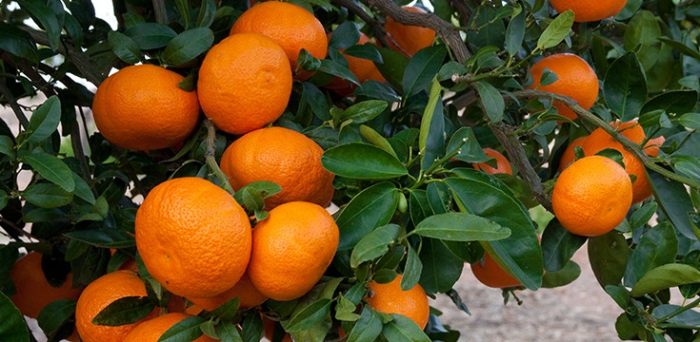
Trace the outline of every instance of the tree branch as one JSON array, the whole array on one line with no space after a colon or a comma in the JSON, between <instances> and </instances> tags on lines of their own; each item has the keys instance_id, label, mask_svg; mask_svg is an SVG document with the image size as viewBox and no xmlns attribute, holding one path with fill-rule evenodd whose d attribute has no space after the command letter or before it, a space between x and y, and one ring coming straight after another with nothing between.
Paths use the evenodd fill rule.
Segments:
<instances>
[{"instance_id":1,"label":"tree branch","mask_svg":"<svg viewBox=\"0 0 700 342\"><path fill-rule=\"evenodd\" d=\"M8 102L18 120L24 129L27 129L29 126L29 121L17 102L10 90L5 85L5 78L0 76L0 93Z\"/></svg>"}]
</instances>

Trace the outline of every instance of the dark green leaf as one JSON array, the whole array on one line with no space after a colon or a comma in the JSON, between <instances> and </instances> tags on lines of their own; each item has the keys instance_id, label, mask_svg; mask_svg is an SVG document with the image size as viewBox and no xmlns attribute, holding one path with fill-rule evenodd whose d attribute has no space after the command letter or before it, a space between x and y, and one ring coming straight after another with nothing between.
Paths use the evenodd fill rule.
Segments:
<instances>
[{"instance_id":1,"label":"dark green leaf","mask_svg":"<svg viewBox=\"0 0 700 342\"><path fill-rule=\"evenodd\" d=\"M643 69L634 52L628 52L613 62L610 67L605 77L603 92L606 102L610 109L621 117L622 121L628 121L638 116L647 99L647 87Z\"/></svg>"},{"instance_id":2,"label":"dark green leaf","mask_svg":"<svg viewBox=\"0 0 700 342\"><path fill-rule=\"evenodd\" d=\"M163 53L163 60L165 64L176 66L184 64L189 62L205 52L211 47L214 41L214 34L209 28L203 27L199 27L182 32L168 43Z\"/></svg>"},{"instance_id":3,"label":"dark green leaf","mask_svg":"<svg viewBox=\"0 0 700 342\"><path fill-rule=\"evenodd\" d=\"M26 155L22 159L23 162L29 165L43 177L64 189L66 192L74 192L75 185L70 168L60 159L53 155L46 153L40 152Z\"/></svg>"},{"instance_id":4,"label":"dark green leaf","mask_svg":"<svg viewBox=\"0 0 700 342\"><path fill-rule=\"evenodd\" d=\"M430 338L425 333L415 322L406 316L395 314L391 314L392 320L383 326L382 334L388 341L397 342L431 342Z\"/></svg>"},{"instance_id":5,"label":"dark green leaf","mask_svg":"<svg viewBox=\"0 0 700 342\"><path fill-rule=\"evenodd\" d=\"M348 338L348 342L373 342L377 340L382 331L383 324L382 320L375 310L368 306L364 306L360 318L349 333Z\"/></svg>"},{"instance_id":6,"label":"dark green leaf","mask_svg":"<svg viewBox=\"0 0 700 342\"><path fill-rule=\"evenodd\" d=\"M128 296L130 297L123 297L116 300L103 309L92 319L92 323L97 325L112 326L116 326L135 323L147 316L154 310L155 306L148 297Z\"/></svg>"},{"instance_id":7,"label":"dark green leaf","mask_svg":"<svg viewBox=\"0 0 700 342\"><path fill-rule=\"evenodd\" d=\"M213 23L216 18L217 7L214 0L203 0L200 7L199 14L196 25L198 27L210 27Z\"/></svg>"},{"instance_id":8,"label":"dark green leaf","mask_svg":"<svg viewBox=\"0 0 700 342\"><path fill-rule=\"evenodd\" d=\"M39 325L44 333L48 336L55 336L61 329L65 325L70 321L75 312L76 302L75 300L65 299L60 299L47 304L41 311L37 319Z\"/></svg>"},{"instance_id":9,"label":"dark green leaf","mask_svg":"<svg viewBox=\"0 0 700 342\"><path fill-rule=\"evenodd\" d=\"M395 224L390 224L377 228L362 238L355 246L352 251L350 262L352 267L355 268L365 261L369 261L380 257L388 252L390 244L394 243L398 236L401 227Z\"/></svg>"},{"instance_id":10,"label":"dark green leaf","mask_svg":"<svg viewBox=\"0 0 700 342\"><path fill-rule=\"evenodd\" d=\"M73 199L73 195L55 184L47 183L36 183L28 186L22 193L22 197L28 202L42 208L57 208L71 203Z\"/></svg>"},{"instance_id":11,"label":"dark green leaf","mask_svg":"<svg viewBox=\"0 0 700 342\"><path fill-rule=\"evenodd\" d=\"M637 209L632 215L629 221L632 229L636 229L641 227L649 221L656 212L658 208L658 204L655 202L650 202Z\"/></svg>"},{"instance_id":12,"label":"dark green leaf","mask_svg":"<svg viewBox=\"0 0 700 342\"><path fill-rule=\"evenodd\" d=\"M332 49L341 50L346 49L354 45L359 41L360 37L360 33L357 27L353 22L349 21L345 21L336 27L336 28L333 32L328 44L329 48Z\"/></svg>"},{"instance_id":13,"label":"dark green leaf","mask_svg":"<svg viewBox=\"0 0 700 342\"><path fill-rule=\"evenodd\" d=\"M627 308L631 297L629 291L625 287L621 286L608 285L603 288L609 295L623 310Z\"/></svg>"},{"instance_id":14,"label":"dark green leaf","mask_svg":"<svg viewBox=\"0 0 700 342\"><path fill-rule=\"evenodd\" d=\"M339 176L355 179L388 179L397 178L406 175L408 172L406 168L397 158L377 147L368 144L358 143L350 143L331 148L325 152L321 160L324 167L335 174Z\"/></svg>"},{"instance_id":15,"label":"dark green leaf","mask_svg":"<svg viewBox=\"0 0 700 342\"><path fill-rule=\"evenodd\" d=\"M231 320L235 318L237 314L240 307L240 301L239 297L235 297L229 300L212 311L212 314L216 317L223 320Z\"/></svg>"},{"instance_id":16,"label":"dark green leaf","mask_svg":"<svg viewBox=\"0 0 700 342\"><path fill-rule=\"evenodd\" d=\"M410 96L427 89L433 79L440 69L447 52L444 46L439 45L426 48L419 51L410 59L406 67L402 82L402 87L404 91L404 98Z\"/></svg>"},{"instance_id":17,"label":"dark green leaf","mask_svg":"<svg viewBox=\"0 0 700 342\"><path fill-rule=\"evenodd\" d=\"M54 95L50 97L33 112L27 131L29 134L26 141L32 143L39 143L49 138L56 130L60 122L61 114L61 103L58 97ZM67 191L73 191L71 190L67 189Z\"/></svg>"},{"instance_id":18,"label":"dark green leaf","mask_svg":"<svg viewBox=\"0 0 700 342\"><path fill-rule=\"evenodd\" d=\"M681 285L696 283L700 283L700 271L693 266L682 264L666 264L652 269L645 273L636 283L632 288L631 295L637 297L656 292Z\"/></svg>"},{"instance_id":19,"label":"dark green leaf","mask_svg":"<svg viewBox=\"0 0 700 342\"><path fill-rule=\"evenodd\" d=\"M546 272L543 277L543 288L552 288L564 286L570 284L580 276L581 272L580 266L570 259L565 266L560 269L556 271L550 272Z\"/></svg>"},{"instance_id":20,"label":"dark green leaf","mask_svg":"<svg viewBox=\"0 0 700 342\"><path fill-rule=\"evenodd\" d=\"M588 240L584 237L569 233L566 229L565 230L555 218L548 225L544 231L542 237L542 244L544 267L547 272L555 272L560 270L567 265L577 250Z\"/></svg>"},{"instance_id":21,"label":"dark green leaf","mask_svg":"<svg viewBox=\"0 0 700 342\"><path fill-rule=\"evenodd\" d=\"M178 322L163 333L157 342L169 342L192 341L200 337L203 333L199 326L206 321L202 318L197 316L188 317Z\"/></svg>"},{"instance_id":22,"label":"dark green leaf","mask_svg":"<svg viewBox=\"0 0 700 342\"><path fill-rule=\"evenodd\" d=\"M624 284L629 287L633 287L646 273L657 267L674 262L678 251L678 242L673 225L667 222L664 222L646 231L645 231L636 247L632 252L630 256L624 278Z\"/></svg>"},{"instance_id":23,"label":"dark green leaf","mask_svg":"<svg viewBox=\"0 0 700 342\"><path fill-rule=\"evenodd\" d=\"M663 304L654 308L652 311L653 316L658 319L667 318L668 320L660 324L662 326L666 324L672 325L674 327L684 327L695 330L700 324L700 313L694 310L686 310L686 308L678 305L668 304Z\"/></svg>"},{"instance_id":24,"label":"dark green leaf","mask_svg":"<svg viewBox=\"0 0 700 342\"><path fill-rule=\"evenodd\" d=\"M62 27L62 23L58 19L57 15L46 3L39 0L20 0L16 2L25 10L29 12L32 16L42 27L46 31L51 49L54 51L59 47Z\"/></svg>"},{"instance_id":25,"label":"dark green leaf","mask_svg":"<svg viewBox=\"0 0 700 342\"><path fill-rule=\"evenodd\" d=\"M87 183L80 176L73 172L72 174L75 185L74 191L73 192L75 196L85 201L90 204L95 204L96 200L92 191Z\"/></svg>"},{"instance_id":26,"label":"dark green leaf","mask_svg":"<svg viewBox=\"0 0 700 342\"><path fill-rule=\"evenodd\" d=\"M485 47L494 46L500 47L504 45L506 29L503 20L497 19L498 13L494 6L485 3L475 9L477 10L469 17L469 28L466 41L473 46L473 51L479 50Z\"/></svg>"},{"instance_id":27,"label":"dark green leaf","mask_svg":"<svg viewBox=\"0 0 700 342\"><path fill-rule=\"evenodd\" d=\"M360 96L364 96L389 102L396 102L400 101L400 99L393 88L387 84L373 80L368 80L363 83L361 87L357 88L354 92L355 95Z\"/></svg>"},{"instance_id":28,"label":"dark green leaf","mask_svg":"<svg viewBox=\"0 0 700 342\"><path fill-rule=\"evenodd\" d=\"M3 318L0 322L0 340L5 341L30 341L30 336L24 318L20 312L4 293L0 292L0 310L3 314Z\"/></svg>"},{"instance_id":29,"label":"dark green leaf","mask_svg":"<svg viewBox=\"0 0 700 342\"><path fill-rule=\"evenodd\" d=\"M644 70L649 70L659 61L661 42L658 40L661 36L661 29L656 17L651 11L643 10L634 15L630 21L624 35L624 41L623 45L626 50L635 52Z\"/></svg>"},{"instance_id":30,"label":"dark green leaf","mask_svg":"<svg viewBox=\"0 0 700 342\"><path fill-rule=\"evenodd\" d=\"M413 248L409 245L407 248L406 262L403 275L401 279L401 288L405 291L413 288L420 280L422 272L423 266L418 255Z\"/></svg>"},{"instance_id":31,"label":"dark green leaf","mask_svg":"<svg viewBox=\"0 0 700 342\"><path fill-rule=\"evenodd\" d=\"M354 197L342 210L336 220L338 226L340 231L340 241L338 250L346 250L353 247L366 235L376 228L388 224L393 216L397 206L399 193L395 185L389 182L382 182L367 188Z\"/></svg>"},{"instance_id":32,"label":"dark green leaf","mask_svg":"<svg viewBox=\"0 0 700 342\"><path fill-rule=\"evenodd\" d=\"M0 44L3 48L2 49L19 58L25 59L33 63L38 63L38 58L36 44L31 35L15 26L0 22Z\"/></svg>"},{"instance_id":33,"label":"dark green leaf","mask_svg":"<svg viewBox=\"0 0 700 342\"><path fill-rule=\"evenodd\" d=\"M696 59L700 59L700 52L694 50L683 43L678 41L676 41L667 37L659 37L658 40L670 46L675 50L680 53L685 55Z\"/></svg>"},{"instance_id":34,"label":"dark green leaf","mask_svg":"<svg viewBox=\"0 0 700 342\"><path fill-rule=\"evenodd\" d=\"M570 10L566 10L566 11L558 15L542 33L537 43L537 47L542 50L545 50L559 45L568 35L574 23L574 13Z\"/></svg>"},{"instance_id":35,"label":"dark green leaf","mask_svg":"<svg viewBox=\"0 0 700 342\"><path fill-rule=\"evenodd\" d=\"M236 324L230 321L221 321L217 326L217 334L219 335L220 341L227 342L244 342L236 325Z\"/></svg>"},{"instance_id":36,"label":"dark green leaf","mask_svg":"<svg viewBox=\"0 0 700 342\"><path fill-rule=\"evenodd\" d=\"M135 246L135 241L133 236L116 229L104 227L97 228L82 230L77 230L64 233L65 236L99 247L112 248L123 248Z\"/></svg>"},{"instance_id":37,"label":"dark green leaf","mask_svg":"<svg viewBox=\"0 0 700 342\"><path fill-rule=\"evenodd\" d=\"M132 38L138 45L141 50L150 50L165 47L171 40L177 36L177 33L171 28L165 25L156 23L147 23L143 22L129 27L124 32L124 34Z\"/></svg>"},{"instance_id":38,"label":"dark green leaf","mask_svg":"<svg viewBox=\"0 0 700 342\"><path fill-rule=\"evenodd\" d=\"M505 103L499 91L494 86L489 83L481 81L474 83L478 92L481 103L489 119L493 123L500 122L503 118L505 107Z\"/></svg>"},{"instance_id":39,"label":"dark green leaf","mask_svg":"<svg viewBox=\"0 0 700 342\"><path fill-rule=\"evenodd\" d=\"M368 100L353 105L343 111L339 118L340 123L350 119L354 123L359 124L364 123L373 119L383 112L387 108L388 104L387 102L379 100Z\"/></svg>"},{"instance_id":40,"label":"dark green leaf","mask_svg":"<svg viewBox=\"0 0 700 342\"><path fill-rule=\"evenodd\" d=\"M330 312L333 300L325 298L315 301L293 315L285 327L286 332L299 332L310 329L321 323Z\"/></svg>"},{"instance_id":41,"label":"dark green leaf","mask_svg":"<svg viewBox=\"0 0 700 342\"><path fill-rule=\"evenodd\" d=\"M14 147L14 143L12 139L8 136L4 135L0 135L0 154L6 155L12 159L14 159L16 155Z\"/></svg>"},{"instance_id":42,"label":"dark green leaf","mask_svg":"<svg viewBox=\"0 0 700 342\"><path fill-rule=\"evenodd\" d=\"M439 293L443 293L449 291L460 277L464 265L463 261L452 253L438 240L426 238L423 241L423 248L419 251L419 256L423 266L419 283L428 294Z\"/></svg>"},{"instance_id":43,"label":"dark green leaf","mask_svg":"<svg viewBox=\"0 0 700 342\"><path fill-rule=\"evenodd\" d=\"M8 194L4 190L0 190L0 210L3 210L6 206L8 204L9 198Z\"/></svg>"},{"instance_id":44,"label":"dark green leaf","mask_svg":"<svg viewBox=\"0 0 700 342\"><path fill-rule=\"evenodd\" d=\"M377 48L374 44L365 43L367 44L355 45L350 47L343 52L344 54L359 58L366 59L380 64L384 63L382 57Z\"/></svg>"},{"instance_id":45,"label":"dark green leaf","mask_svg":"<svg viewBox=\"0 0 700 342\"><path fill-rule=\"evenodd\" d=\"M142 59L142 53L136 41L130 37L117 31L110 31L108 34L108 42L114 53L117 57L126 63L133 64L140 62Z\"/></svg>"},{"instance_id":46,"label":"dark green leaf","mask_svg":"<svg viewBox=\"0 0 700 342\"><path fill-rule=\"evenodd\" d=\"M675 155L672 159L673 166L676 171L681 174L696 181L700 182L700 160L689 156L685 156Z\"/></svg>"},{"instance_id":47,"label":"dark green leaf","mask_svg":"<svg viewBox=\"0 0 700 342\"><path fill-rule=\"evenodd\" d=\"M681 115L679 119L678 120L679 123L689 129L698 130L700 130L700 113L687 113L682 115Z\"/></svg>"},{"instance_id":48,"label":"dark green leaf","mask_svg":"<svg viewBox=\"0 0 700 342\"><path fill-rule=\"evenodd\" d=\"M420 236L450 241L489 241L507 238L510 234L510 230L499 225L482 217L467 213L459 213L452 212L442 214L429 216L418 224L415 228L414 232Z\"/></svg>"},{"instance_id":49,"label":"dark green leaf","mask_svg":"<svg viewBox=\"0 0 700 342\"><path fill-rule=\"evenodd\" d=\"M323 59L318 69L320 71L332 75L339 77L342 79L349 81L359 86L360 83L356 76L345 66L339 63L329 59Z\"/></svg>"},{"instance_id":50,"label":"dark green leaf","mask_svg":"<svg viewBox=\"0 0 700 342\"><path fill-rule=\"evenodd\" d=\"M451 137L447 147L447 153L451 154L457 150L459 151L453 158L464 162L471 163L482 162L487 160L487 157L475 136L473 130L469 127L461 127Z\"/></svg>"},{"instance_id":51,"label":"dark green leaf","mask_svg":"<svg viewBox=\"0 0 700 342\"><path fill-rule=\"evenodd\" d=\"M677 230L684 236L693 240L697 239L688 219L688 212L694 212L694 210L690 197L685 187L680 183L671 180L649 169L648 174L653 192L661 210L671 221Z\"/></svg>"},{"instance_id":52,"label":"dark green leaf","mask_svg":"<svg viewBox=\"0 0 700 342\"><path fill-rule=\"evenodd\" d=\"M510 20L506 32L506 37L505 46L510 56L514 56L520 51L523 40L525 36L526 28L526 22L527 12L522 12Z\"/></svg>"},{"instance_id":53,"label":"dark green leaf","mask_svg":"<svg viewBox=\"0 0 700 342\"><path fill-rule=\"evenodd\" d=\"M385 63L376 65L381 73L392 86L402 91L402 82L405 70L409 61L407 57L400 53L388 48L379 48L379 52L380 52Z\"/></svg>"},{"instance_id":54,"label":"dark green leaf","mask_svg":"<svg viewBox=\"0 0 700 342\"><path fill-rule=\"evenodd\" d=\"M674 115L678 115L692 111L694 107L694 103L698 102L698 92L694 90L677 90L665 92L654 97L643 106L641 113L647 113L656 110L661 110Z\"/></svg>"}]
</instances>

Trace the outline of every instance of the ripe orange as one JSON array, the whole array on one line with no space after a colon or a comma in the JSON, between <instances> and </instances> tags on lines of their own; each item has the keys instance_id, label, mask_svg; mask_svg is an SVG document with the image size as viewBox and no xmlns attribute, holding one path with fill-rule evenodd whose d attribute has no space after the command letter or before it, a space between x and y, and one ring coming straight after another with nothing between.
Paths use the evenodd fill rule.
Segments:
<instances>
[{"instance_id":1,"label":"ripe orange","mask_svg":"<svg viewBox=\"0 0 700 342\"><path fill-rule=\"evenodd\" d=\"M239 309L244 310L252 308L261 304L268 299L265 295L261 294L253 285L248 275L244 274L238 282L231 288L216 296L200 298L193 297L187 298L193 303L204 310L211 311L219 307L235 297L239 297L240 304Z\"/></svg>"},{"instance_id":2,"label":"ripe orange","mask_svg":"<svg viewBox=\"0 0 700 342\"><path fill-rule=\"evenodd\" d=\"M271 181L283 187L281 192L265 200L266 207L270 209L282 203L293 201L305 201L315 203L325 207L329 205L334 193L333 183L334 175L321 166L323 150L316 142L300 133L286 128L278 127L271 127L257 130L244 135L229 145L223 155L220 162L222 171L228 176L232 187L237 191L244 186L255 181Z\"/></svg>"},{"instance_id":3,"label":"ripe orange","mask_svg":"<svg viewBox=\"0 0 700 342\"><path fill-rule=\"evenodd\" d=\"M361 84L368 80L373 80L381 82L385 82L386 81L376 66L373 61L366 59L343 54L348 64L348 68L357 78ZM353 83L343 79L336 77L323 87L333 91L342 96L350 96L357 86ZM360 37L356 45L373 44L369 37L360 31ZM328 39L330 40L333 32L328 32Z\"/></svg>"},{"instance_id":4,"label":"ripe orange","mask_svg":"<svg viewBox=\"0 0 700 342\"><path fill-rule=\"evenodd\" d=\"M144 64L125 67L110 76L100 84L95 94L92 107L95 124L102 135L112 143L123 148L134 150L153 150L172 147L184 141L195 129L199 118L200 108L196 91L185 91L177 85L184 79L182 75L158 66Z\"/></svg>"},{"instance_id":5,"label":"ripe orange","mask_svg":"<svg viewBox=\"0 0 700 342\"><path fill-rule=\"evenodd\" d=\"M424 48L431 46L437 33L433 30L428 28L416 26L406 25L394 21L391 17L387 17L384 27L388 35L387 40L391 49L401 53L409 57L413 56L416 52ZM404 6L403 10L416 13L427 13L419 7Z\"/></svg>"},{"instance_id":6,"label":"ripe orange","mask_svg":"<svg viewBox=\"0 0 700 342\"><path fill-rule=\"evenodd\" d=\"M573 163L561 173L555 184L552 196L552 205L554 214L564 228L574 234L591 237L605 234L613 229L623 221L632 203L632 185L629 176L624 168L611 159L601 156L589 156L579 159Z\"/></svg>"},{"instance_id":7,"label":"ripe orange","mask_svg":"<svg viewBox=\"0 0 700 342\"><path fill-rule=\"evenodd\" d=\"M282 115L289 101L292 89L292 75L290 66L283 49L270 39L262 35L253 33L231 35L211 48L201 64L197 86L199 99L204 113L219 129L232 134L243 134L262 127L274 121Z\"/></svg>"},{"instance_id":8,"label":"ripe orange","mask_svg":"<svg viewBox=\"0 0 700 342\"><path fill-rule=\"evenodd\" d=\"M646 174L645 168L641 161L624 148L623 145L616 140L601 128L596 128L582 146L586 156L593 155L605 149L610 148L617 150L622 154L626 171L630 175L634 175L636 179L633 183L633 203L637 203L650 197L652 194L648 178ZM629 122L621 123L617 122L612 124L623 136L636 143L641 143L645 138L645 134L641 126L634 120Z\"/></svg>"},{"instance_id":9,"label":"ripe orange","mask_svg":"<svg viewBox=\"0 0 700 342\"><path fill-rule=\"evenodd\" d=\"M10 276L15 286L16 292L10 299L23 315L36 319L43 308L52 302L59 299L69 299L76 300L80 295L82 288L73 289L72 273L68 273L67 277L63 284L59 287L52 286L48 281L42 269L41 262L42 254L35 252L30 252L17 260L10 270Z\"/></svg>"},{"instance_id":10,"label":"ripe orange","mask_svg":"<svg viewBox=\"0 0 700 342\"><path fill-rule=\"evenodd\" d=\"M486 251L482 260L471 265L472 274L483 284L489 287L496 288L502 288L519 286L523 285L518 280L504 270Z\"/></svg>"},{"instance_id":11,"label":"ripe orange","mask_svg":"<svg viewBox=\"0 0 700 342\"><path fill-rule=\"evenodd\" d=\"M475 169L480 170L486 173L491 174L507 174L512 175L512 170L511 166L509 162L504 155L497 151L493 149L489 148L484 148L483 150L488 157L496 160L497 164L495 168L486 162L475 164L471 164Z\"/></svg>"},{"instance_id":12,"label":"ripe orange","mask_svg":"<svg viewBox=\"0 0 700 342\"><path fill-rule=\"evenodd\" d=\"M93 318L108 305L121 298L135 296L146 297L147 293L143 281L134 273L128 270L120 270L112 273L105 274L88 285L78 299L75 311L76 327L83 342L121 342L138 324L156 316L158 312L156 308L150 315L136 323L118 326L108 326L96 325L92 323Z\"/></svg>"},{"instance_id":13,"label":"ripe orange","mask_svg":"<svg viewBox=\"0 0 700 342\"><path fill-rule=\"evenodd\" d=\"M561 53L548 56L537 62L531 67L530 71L535 82L527 88L529 88L561 95L567 96L578 102L581 107L587 110L591 108L597 99L599 90L599 85L597 76L595 72L587 62L579 56L569 53ZM553 106L557 108L559 114L570 119L574 120L577 116L569 107L562 103L555 102ZM556 74L558 78L555 82L540 87L540 80L545 68Z\"/></svg>"},{"instance_id":14,"label":"ripe orange","mask_svg":"<svg viewBox=\"0 0 700 342\"><path fill-rule=\"evenodd\" d=\"M339 243L339 230L332 216L322 207L313 203L296 201L283 204L271 210L268 217L257 224L253 232L253 249L248 270L248 274L253 285L264 295L277 301L286 301L299 298L310 290L322 276L332 261Z\"/></svg>"},{"instance_id":15,"label":"ripe orange","mask_svg":"<svg viewBox=\"0 0 700 342\"><path fill-rule=\"evenodd\" d=\"M423 329L427 325L430 310L426 293L418 283L411 289L403 292L400 283L403 276L399 275L389 283L381 284L373 281L368 283L369 293L365 299L370 306L379 311L389 314L395 313L403 315L411 319Z\"/></svg>"},{"instance_id":16,"label":"ripe orange","mask_svg":"<svg viewBox=\"0 0 700 342\"><path fill-rule=\"evenodd\" d=\"M578 138L577 138L568 145L565 150L561 157L558 168L558 171L562 171L572 162L573 162L576 156L575 153L575 147L577 146L581 147L586 140L587 136L583 136Z\"/></svg>"},{"instance_id":17,"label":"ripe orange","mask_svg":"<svg viewBox=\"0 0 700 342\"><path fill-rule=\"evenodd\" d=\"M293 70L297 70L298 55L303 48L312 56L319 59L324 59L327 53L328 45L325 30L322 24L312 13L300 6L291 3L278 1L266 1L258 4L245 11L236 21L230 30L230 34L249 32L259 33L272 39L283 48ZM307 73L303 78L311 76Z\"/></svg>"},{"instance_id":18,"label":"ripe orange","mask_svg":"<svg viewBox=\"0 0 700 342\"><path fill-rule=\"evenodd\" d=\"M251 241L251 227L247 214L229 193L210 182L203 179L192 177L170 179L150 190L137 212L135 220L135 238L138 251L150 274L172 293L185 297L205 297L214 296L234 286L244 273L250 257Z\"/></svg>"},{"instance_id":19,"label":"ripe orange","mask_svg":"<svg viewBox=\"0 0 700 342\"><path fill-rule=\"evenodd\" d=\"M124 338L123 342L157 342L163 333L179 322L191 316L183 313L169 313L164 315L151 319L142 323L137 326ZM217 340L203 334L202 336L194 340L193 342L213 342Z\"/></svg>"},{"instance_id":20,"label":"ripe orange","mask_svg":"<svg viewBox=\"0 0 700 342\"><path fill-rule=\"evenodd\" d=\"M575 13L575 22L592 22L608 18L613 16L620 12L625 6L628 0L608 0L604 1L588 0L550 0L549 2L556 11L560 13L570 9Z\"/></svg>"},{"instance_id":21,"label":"ripe orange","mask_svg":"<svg viewBox=\"0 0 700 342\"><path fill-rule=\"evenodd\" d=\"M665 137L663 136L659 136L659 137L651 139L649 139L645 145L644 152L648 155L652 157L657 157L659 153L660 149L660 145L661 147L665 141Z\"/></svg>"}]
</instances>

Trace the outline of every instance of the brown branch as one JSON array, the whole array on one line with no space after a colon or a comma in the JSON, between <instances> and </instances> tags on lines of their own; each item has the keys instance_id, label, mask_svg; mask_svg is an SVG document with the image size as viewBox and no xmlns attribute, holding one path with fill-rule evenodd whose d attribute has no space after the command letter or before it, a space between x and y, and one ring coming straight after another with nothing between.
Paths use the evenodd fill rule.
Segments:
<instances>
[{"instance_id":1,"label":"brown branch","mask_svg":"<svg viewBox=\"0 0 700 342\"><path fill-rule=\"evenodd\" d=\"M455 26L432 13L416 13L402 10L400 6L391 0L360 0L368 6L376 8L399 23L406 25L425 27L429 28L435 31L438 37L443 40L453 53L458 63L464 63L471 55L461 37L458 30Z\"/></svg>"}]
</instances>

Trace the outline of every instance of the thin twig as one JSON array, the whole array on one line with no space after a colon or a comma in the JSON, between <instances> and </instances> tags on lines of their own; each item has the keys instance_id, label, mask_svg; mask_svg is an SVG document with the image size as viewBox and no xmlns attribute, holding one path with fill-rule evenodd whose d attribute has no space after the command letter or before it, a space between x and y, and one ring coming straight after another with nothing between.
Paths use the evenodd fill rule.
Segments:
<instances>
[{"instance_id":1,"label":"thin twig","mask_svg":"<svg viewBox=\"0 0 700 342\"><path fill-rule=\"evenodd\" d=\"M29 121L20 107L10 90L5 85L5 77L0 78L0 94L6 99L13 111L19 122L25 130L29 127Z\"/></svg>"},{"instance_id":2,"label":"thin twig","mask_svg":"<svg viewBox=\"0 0 700 342\"><path fill-rule=\"evenodd\" d=\"M211 170L214 174L221 182L224 189L233 195L235 192L231 186L227 177L220 168L217 162L215 157L216 149L216 129L212 122L208 119L204 119L204 124L207 129L207 136L206 141L207 145L207 149L205 153L206 164Z\"/></svg>"},{"instance_id":3,"label":"thin twig","mask_svg":"<svg viewBox=\"0 0 700 342\"><path fill-rule=\"evenodd\" d=\"M3 225L4 225L11 228L20 234L30 239L32 239L36 241L42 241L44 240L34 236L30 233L21 228L15 224L15 223L8 220L1 216L0 217L0 221L2 221Z\"/></svg>"}]
</instances>

